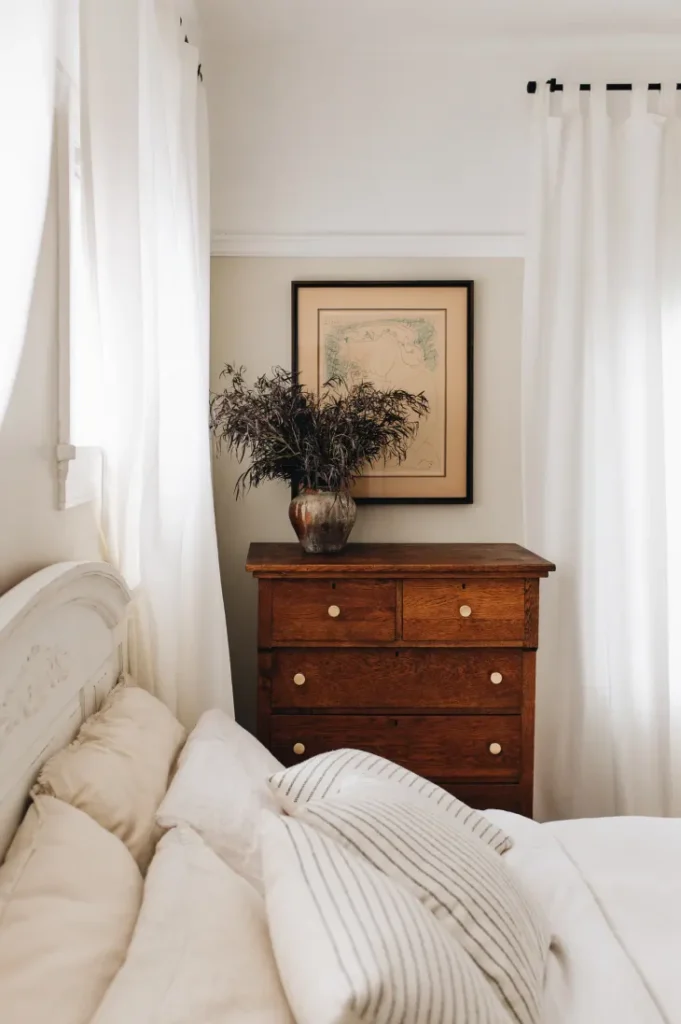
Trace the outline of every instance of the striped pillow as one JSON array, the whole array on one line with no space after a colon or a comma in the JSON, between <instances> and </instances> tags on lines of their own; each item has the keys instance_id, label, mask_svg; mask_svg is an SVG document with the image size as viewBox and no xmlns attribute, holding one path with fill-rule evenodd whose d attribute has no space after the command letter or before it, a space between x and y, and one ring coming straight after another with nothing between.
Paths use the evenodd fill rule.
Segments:
<instances>
[{"instance_id":1,"label":"striped pillow","mask_svg":"<svg viewBox=\"0 0 681 1024\"><path fill-rule=\"evenodd\" d=\"M431 801L501 855L512 847L513 841L508 835L479 813L438 786L387 759L362 751L350 749L340 749L319 755L275 774L268 779L270 786L283 809L290 814L295 814L298 806L312 800L319 800L338 793L346 776L356 774L381 778L409 788Z\"/></svg>"},{"instance_id":2,"label":"striped pillow","mask_svg":"<svg viewBox=\"0 0 681 1024\"><path fill-rule=\"evenodd\" d=\"M364 860L300 821L263 812L261 833L267 914L274 951L284 987L297 1024L436 1024L508 1024L508 1019L473 962L461 947L407 889L396 885Z\"/></svg>"},{"instance_id":3,"label":"striped pillow","mask_svg":"<svg viewBox=\"0 0 681 1024\"><path fill-rule=\"evenodd\" d=\"M393 880L409 887L449 932L458 940L490 982L491 988L518 1024L539 1024L544 974L551 937L542 915L500 859L457 823L433 810L429 802L391 784L365 780L363 795L361 784L340 796L310 802L298 811L298 817L363 857Z\"/></svg>"}]
</instances>

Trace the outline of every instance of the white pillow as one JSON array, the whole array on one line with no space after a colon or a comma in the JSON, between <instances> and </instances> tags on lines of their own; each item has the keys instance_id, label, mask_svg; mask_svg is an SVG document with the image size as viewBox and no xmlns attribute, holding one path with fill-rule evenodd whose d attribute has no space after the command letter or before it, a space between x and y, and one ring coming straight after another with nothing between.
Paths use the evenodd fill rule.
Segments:
<instances>
[{"instance_id":1,"label":"white pillow","mask_svg":"<svg viewBox=\"0 0 681 1024\"><path fill-rule=\"evenodd\" d=\"M277 963L297 1024L447 1024L507 1024L508 1019L478 969L458 943L406 888L397 885L361 858L300 821L264 813L262 837L267 913Z\"/></svg>"},{"instance_id":2,"label":"white pillow","mask_svg":"<svg viewBox=\"0 0 681 1024\"><path fill-rule=\"evenodd\" d=\"M149 863L159 834L156 829L155 813L166 791L171 770L187 733L167 707L147 691L135 686L119 685L109 695L100 710L85 721L73 743L50 758L41 770L34 793L54 796L85 812L124 842L143 871Z\"/></svg>"},{"instance_id":3,"label":"white pillow","mask_svg":"<svg viewBox=\"0 0 681 1024\"><path fill-rule=\"evenodd\" d=\"M322 799L338 793L344 779L349 775L359 774L383 779L405 787L431 801L501 855L512 846L512 839L501 829L494 825L484 816L438 786L389 760L363 751L351 749L339 749L318 755L275 774L268 782L285 813L295 815L299 806L313 799Z\"/></svg>"},{"instance_id":4,"label":"white pillow","mask_svg":"<svg viewBox=\"0 0 681 1024\"><path fill-rule=\"evenodd\" d=\"M459 824L456 818L441 813L430 801L401 786L357 777L354 784L340 795L307 803L299 809L297 817L359 854L399 884L408 886L435 917L455 936L489 980L495 994L519 1024L540 1024L544 974L549 952L550 930L540 909L526 893L500 857Z\"/></svg>"},{"instance_id":5,"label":"white pillow","mask_svg":"<svg viewBox=\"0 0 681 1024\"><path fill-rule=\"evenodd\" d=\"M143 883L139 868L122 842L81 811L49 796L38 796L29 809L0 868L0 1019L6 1024L89 1024L108 986L124 960L141 902Z\"/></svg>"},{"instance_id":6,"label":"white pillow","mask_svg":"<svg viewBox=\"0 0 681 1024\"><path fill-rule=\"evenodd\" d=\"M174 829L160 841L147 875L142 908L124 965L111 985L92 1024L208 1024L294 1024L280 982L269 937L263 899L214 854L195 833L188 829Z\"/></svg>"},{"instance_id":7,"label":"white pillow","mask_svg":"<svg viewBox=\"0 0 681 1024\"><path fill-rule=\"evenodd\" d=\"M195 830L221 858L262 892L262 875L258 833L259 817L263 809L277 810L277 805L267 785L268 776L282 767L263 745L221 710L211 710L204 714L191 734L180 757L178 770L156 815L160 826L167 829L184 824Z\"/></svg>"}]
</instances>

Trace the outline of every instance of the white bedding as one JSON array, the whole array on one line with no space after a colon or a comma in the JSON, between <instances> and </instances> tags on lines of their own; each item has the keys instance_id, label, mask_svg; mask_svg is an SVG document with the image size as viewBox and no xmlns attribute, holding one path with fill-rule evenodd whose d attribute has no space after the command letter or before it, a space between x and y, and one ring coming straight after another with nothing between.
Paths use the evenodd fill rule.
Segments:
<instances>
[{"instance_id":1,"label":"white bedding","mask_svg":"<svg viewBox=\"0 0 681 1024\"><path fill-rule=\"evenodd\" d=\"M565 852L578 867L616 937L645 984L663 1019L671 1024L681 1021L681 819L621 817L617 818L553 823L545 826L561 844Z\"/></svg>"},{"instance_id":2,"label":"white bedding","mask_svg":"<svg viewBox=\"0 0 681 1024\"><path fill-rule=\"evenodd\" d=\"M516 846L503 857L508 866L518 874L543 905L555 935L559 937L550 957L545 989L544 1024L681 1024L681 821L633 818L578 820L541 825L507 812L491 811L487 815L514 838Z\"/></svg>"}]
</instances>

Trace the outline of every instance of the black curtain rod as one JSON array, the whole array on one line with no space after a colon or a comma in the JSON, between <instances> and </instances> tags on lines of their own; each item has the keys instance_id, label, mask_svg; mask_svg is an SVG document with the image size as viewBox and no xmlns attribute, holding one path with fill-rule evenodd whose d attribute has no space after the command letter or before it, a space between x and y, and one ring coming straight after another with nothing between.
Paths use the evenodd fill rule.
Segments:
<instances>
[{"instance_id":1,"label":"black curtain rod","mask_svg":"<svg viewBox=\"0 0 681 1024\"><path fill-rule=\"evenodd\" d=\"M631 83L610 83L606 85L606 91L631 91L633 87ZM549 84L551 92L558 92L563 91L564 86L555 79L549 79L546 84ZM534 94L537 90L537 81L529 81L527 84L527 93ZM661 91L662 87L662 83L650 83L647 90L654 91ZM579 87L579 91L591 91L591 85L582 83ZM681 83L676 83L676 89L681 91Z\"/></svg>"}]
</instances>

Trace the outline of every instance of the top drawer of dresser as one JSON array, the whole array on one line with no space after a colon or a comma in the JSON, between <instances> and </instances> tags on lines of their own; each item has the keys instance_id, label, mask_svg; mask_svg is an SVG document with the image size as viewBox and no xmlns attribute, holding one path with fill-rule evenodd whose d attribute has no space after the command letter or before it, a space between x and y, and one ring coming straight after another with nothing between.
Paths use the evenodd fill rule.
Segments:
<instances>
[{"instance_id":1,"label":"top drawer of dresser","mask_svg":"<svg viewBox=\"0 0 681 1024\"><path fill-rule=\"evenodd\" d=\"M525 634L525 594L524 579L487 579L483 580L405 580L403 594L403 640L412 642L429 641L470 643L487 642L522 642Z\"/></svg>"},{"instance_id":2,"label":"top drawer of dresser","mask_svg":"<svg viewBox=\"0 0 681 1024\"><path fill-rule=\"evenodd\" d=\"M389 642L396 639L396 583L390 580L351 581L347 580L281 580L272 582L272 638L275 643L318 642L332 643L373 642Z\"/></svg>"}]
</instances>

